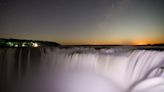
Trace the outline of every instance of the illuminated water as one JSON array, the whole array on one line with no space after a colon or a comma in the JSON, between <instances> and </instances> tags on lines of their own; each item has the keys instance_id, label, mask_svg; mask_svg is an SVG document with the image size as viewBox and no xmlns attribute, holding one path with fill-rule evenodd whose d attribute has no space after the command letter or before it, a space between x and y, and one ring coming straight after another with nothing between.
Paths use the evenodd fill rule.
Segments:
<instances>
[{"instance_id":1,"label":"illuminated water","mask_svg":"<svg viewBox=\"0 0 164 92\"><path fill-rule=\"evenodd\" d=\"M56 71L63 72L57 75L61 77L57 80L63 80L65 81L52 82L57 79L54 77L48 78L44 80L50 79L50 83L48 84L52 84L56 87L48 86L53 88L50 92L57 89L61 92L120 92L163 92L164 90L164 77L163 79L164 74L162 68L164 65L164 51L146 50L141 50L131 47L122 47L106 49L101 49L97 50L93 48L73 47L75 48L15 48L6 48L0 49L0 79L2 80L6 80L21 79L29 75L35 74L39 72ZM44 92L43 90L39 92ZM54 85L59 85L57 86ZM34 91L29 91L32 92Z\"/></svg>"}]
</instances>

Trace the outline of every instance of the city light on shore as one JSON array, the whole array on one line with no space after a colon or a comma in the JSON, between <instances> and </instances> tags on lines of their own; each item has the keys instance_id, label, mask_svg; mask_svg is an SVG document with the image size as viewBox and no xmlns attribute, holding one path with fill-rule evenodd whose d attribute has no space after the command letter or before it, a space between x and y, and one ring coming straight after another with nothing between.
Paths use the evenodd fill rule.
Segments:
<instances>
[{"instance_id":1,"label":"city light on shore","mask_svg":"<svg viewBox=\"0 0 164 92\"><path fill-rule=\"evenodd\" d=\"M34 42L36 43L33 43L33 47L39 47L38 43Z\"/></svg>"}]
</instances>

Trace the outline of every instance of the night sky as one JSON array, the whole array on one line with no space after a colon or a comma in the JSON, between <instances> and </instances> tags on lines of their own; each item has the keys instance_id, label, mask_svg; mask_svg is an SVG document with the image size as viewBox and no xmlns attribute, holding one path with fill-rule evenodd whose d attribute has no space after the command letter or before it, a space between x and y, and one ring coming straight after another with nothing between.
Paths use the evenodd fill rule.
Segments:
<instances>
[{"instance_id":1,"label":"night sky","mask_svg":"<svg viewBox=\"0 0 164 92\"><path fill-rule=\"evenodd\" d=\"M0 0L0 38L13 38L26 39L41 40L54 41L64 45L94 45L127 44L136 44L140 45L145 44L149 44L164 43L164 0Z\"/></svg>"}]
</instances>

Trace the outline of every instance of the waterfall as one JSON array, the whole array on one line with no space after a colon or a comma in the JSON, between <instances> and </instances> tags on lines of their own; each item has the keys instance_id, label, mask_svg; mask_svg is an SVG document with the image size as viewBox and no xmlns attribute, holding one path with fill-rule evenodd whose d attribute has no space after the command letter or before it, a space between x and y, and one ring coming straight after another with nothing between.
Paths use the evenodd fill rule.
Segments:
<instances>
[{"instance_id":1,"label":"waterfall","mask_svg":"<svg viewBox=\"0 0 164 92\"><path fill-rule=\"evenodd\" d=\"M125 90L129 88L129 87L133 88L141 82L145 80L150 79L156 77L161 77L164 75L163 71L160 67L164 67L164 51L146 50L141 50L134 48L117 48L101 49L97 50L93 48L84 48L80 47L66 48L54 48L46 47L44 48L1 48L0 51L0 80L10 80L21 79L29 75L44 71L51 70L61 69L65 71L71 70L84 71L93 72L100 75L104 76L115 82L121 89Z\"/></svg>"}]
</instances>

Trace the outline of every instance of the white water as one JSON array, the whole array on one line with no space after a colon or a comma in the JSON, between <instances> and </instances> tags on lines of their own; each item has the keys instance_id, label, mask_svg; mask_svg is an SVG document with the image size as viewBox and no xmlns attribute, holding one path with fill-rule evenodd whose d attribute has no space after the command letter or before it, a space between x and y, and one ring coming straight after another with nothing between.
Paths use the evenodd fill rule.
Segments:
<instances>
[{"instance_id":1,"label":"white water","mask_svg":"<svg viewBox=\"0 0 164 92\"><path fill-rule=\"evenodd\" d=\"M102 86L100 84L104 85L108 85L109 89L103 92L111 92L109 91L116 92L131 91L138 92L164 92L164 82L163 75L164 75L163 71L160 67L164 67L164 51L139 50L135 50L127 48L118 48L104 49L96 50L92 48L71 48L67 49L51 48L36 48L38 49L30 48L23 48L19 49L13 48L8 49L0 49L0 59L1 79L12 80L13 78L20 79L39 70L40 71L52 70L61 69L68 72L73 71L71 70L78 72L77 74L81 77L71 76L76 78L72 79L65 77L63 78L73 81L76 79L79 80L79 79L87 80L84 85L79 85L81 87L89 83L92 86L88 88L94 87L98 89ZM92 82L92 77L96 75L104 76L103 77L108 79L110 84L103 82L100 83L96 81L104 78L95 77L96 82ZM70 83L65 83L61 86L65 86L69 87ZM82 81L78 81L73 85L82 84ZM86 73L79 73L78 71L85 71ZM81 92L77 90L82 90L77 88L76 92ZM82 92L85 92L92 92L86 90ZM67 91L68 92L74 92L73 90ZM89 89L84 87L83 89ZM101 90L96 92L102 92ZM87 74L91 73L91 77L90 75ZM93 83L95 84L93 87ZM152 90L150 91L150 87ZM115 85L117 86L112 86Z\"/></svg>"}]
</instances>

